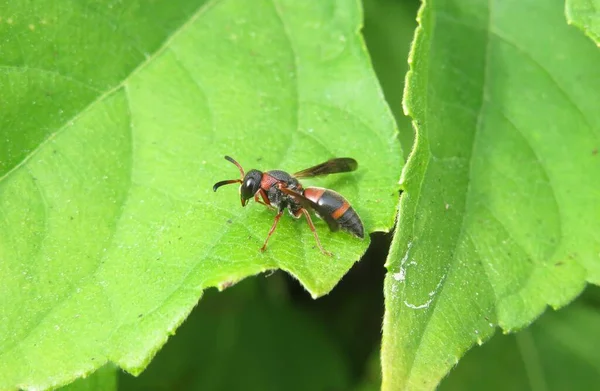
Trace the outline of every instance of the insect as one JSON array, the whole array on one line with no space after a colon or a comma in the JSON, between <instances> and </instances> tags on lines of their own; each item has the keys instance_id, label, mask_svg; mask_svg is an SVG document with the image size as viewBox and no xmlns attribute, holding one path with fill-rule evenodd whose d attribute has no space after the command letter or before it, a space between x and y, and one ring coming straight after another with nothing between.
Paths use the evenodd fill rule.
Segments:
<instances>
[{"instance_id":1,"label":"insect","mask_svg":"<svg viewBox=\"0 0 600 391\"><path fill-rule=\"evenodd\" d=\"M245 173L241 165L231 157L225 155L225 159L237 166L240 172L240 179L225 180L218 182L212 188L216 192L219 187L227 184L240 183L239 189L242 207L253 197L255 201L277 210L273 224L260 251L265 251L269 240L286 208L294 218L299 218L304 215L320 250L325 254L331 256L322 246L308 210L313 210L317 216L325 220L332 232L342 229L360 238L364 238L364 229L359 216L346 200L339 194L332 190L318 187L303 187L297 178L306 178L353 171L357 169L357 161L351 158L335 158L309 168L297 172L292 175L284 171L274 170L263 172L253 169Z\"/></svg>"}]
</instances>

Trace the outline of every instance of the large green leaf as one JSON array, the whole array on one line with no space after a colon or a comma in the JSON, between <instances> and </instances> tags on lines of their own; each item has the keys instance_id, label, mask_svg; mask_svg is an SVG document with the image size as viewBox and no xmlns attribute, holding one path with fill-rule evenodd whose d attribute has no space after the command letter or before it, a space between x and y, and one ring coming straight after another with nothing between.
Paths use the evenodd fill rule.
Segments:
<instances>
[{"instance_id":1,"label":"large green leaf","mask_svg":"<svg viewBox=\"0 0 600 391\"><path fill-rule=\"evenodd\" d=\"M600 0L566 0L566 15L569 22L582 30L587 35L599 45L600 45Z\"/></svg>"},{"instance_id":2,"label":"large green leaf","mask_svg":"<svg viewBox=\"0 0 600 391\"><path fill-rule=\"evenodd\" d=\"M405 168L398 226L387 265L386 293L382 360L384 390L432 389L473 343L482 343L499 326L508 331L526 326L549 305L558 308L573 299L588 282L600 284L600 109L600 51L585 37L565 23L561 1L470 1L433 0L424 2L411 55L405 102L406 112L412 116L418 132L416 145Z\"/></svg>"},{"instance_id":3,"label":"large green leaf","mask_svg":"<svg viewBox=\"0 0 600 391\"><path fill-rule=\"evenodd\" d=\"M238 177L237 168L221 158L230 153L247 168L299 170L334 156L354 156L360 163L358 172L307 182L341 191L361 215L367 232L391 228L402 156L391 116L384 103L359 35L361 13L357 1L321 2L221 0L205 4L95 3L12 2L2 6L1 15L15 15L2 26L3 39L8 42L1 101L7 113L0 158L4 174L0 179L0 296L6 298L0 308L0 388L40 388L64 384L111 361L130 372L139 373L194 306L206 287L228 285L246 276L280 267L298 278L314 297L328 292L367 248L369 239L362 241L342 233L329 233L323 221L316 224L323 246L335 254L329 258L319 253L307 224L284 216L264 255L258 251L272 223L273 213L257 205L242 210L235 186L212 192L212 185L219 180Z\"/></svg>"}]
</instances>

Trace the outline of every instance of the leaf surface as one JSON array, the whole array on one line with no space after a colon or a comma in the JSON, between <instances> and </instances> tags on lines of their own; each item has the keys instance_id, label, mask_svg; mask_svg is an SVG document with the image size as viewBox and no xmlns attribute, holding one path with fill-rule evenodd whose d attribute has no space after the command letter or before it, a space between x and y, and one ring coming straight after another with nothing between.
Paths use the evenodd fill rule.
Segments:
<instances>
[{"instance_id":1,"label":"leaf surface","mask_svg":"<svg viewBox=\"0 0 600 391\"><path fill-rule=\"evenodd\" d=\"M405 167L398 225L387 264L388 273L385 281L386 313L384 318L382 360L384 390L432 389L469 347L490 337L498 325L507 332L526 326L549 306L562 307L580 293L587 282L600 284L600 111L596 108L600 97L600 53L592 43L564 22L561 1L474 1L466 3L434 0L425 2L419 13L419 27L413 44L405 98L405 111L412 116L418 132L416 145Z\"/></svg>"},{"instance_id":2,"label":"leaf surface","mask_svg":"<svg viewBox=\"0 0 600 391\"><path fill-rule=\"evenodd\" d=\"M1 13L15 15L1 25L10 46L5 61L0 102L7 103L6 129L11 129L2 140L0 190L0 296L6 298L0 308L0 389L60 386L111 361L133 373L139 373L192 309L206 287L227 286L247 276L278 267L294 275L314 297L328 293L366 249L370 239L361 241L344 233L330 233L325 223L313 217L324 247L334 253L333 257L322 256L306 223L284 215L264 254L259 251L275 214L257 204L241 209L236 185L212 191L214 182L239 177L238 169L221 157L232 154L246 169L283 169L294 172L337 156L352 156L360 163L357 172L309 180L304 184L333 188L348 199L361 216L367 232L390 229L397 200L397 180L401 167L401 152L391 115L385 104L359 35L361 12L356 1L320 2L222 0L205 3L96 3L10 2Z\"/></svg>"}]
</instances>

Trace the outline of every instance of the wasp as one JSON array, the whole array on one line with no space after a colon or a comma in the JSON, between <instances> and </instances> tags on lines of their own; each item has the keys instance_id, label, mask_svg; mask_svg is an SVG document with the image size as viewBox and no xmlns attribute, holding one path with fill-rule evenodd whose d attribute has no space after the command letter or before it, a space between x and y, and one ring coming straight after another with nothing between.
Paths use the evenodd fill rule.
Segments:
<instances>
[{"instance_id":1,"label":"wasp","mask_svg":"<svg viewBox=\"0 0 600 391\"><path fill-rule=\"evenodd\" d=\"M275 170L263 172L253 169L246 173L240 164L228 155L225 159L237 166L240 172L240 178L217 182L213 187L213 192L223 185L240 183L239 192L243 208L252 197L257 202L277 210L276 216L263 245L260 250L265 252L269 239L275 230L283 212L287 209L292 216L297 219L304 215L311 230L318 246L322 253L331 256L322 246L308 210L313 210L317 216L325 220L331 231L337 231L341 228L359 238L364 238L364 229L360 217L347 201L339 194L333 190L316 187L304 187L297 179L321 176L337 173L350 172L357 169L358 163L353 158L335 158L309 168L297 172L291 175L285 171Z\"/></svg>"}]
</instances>

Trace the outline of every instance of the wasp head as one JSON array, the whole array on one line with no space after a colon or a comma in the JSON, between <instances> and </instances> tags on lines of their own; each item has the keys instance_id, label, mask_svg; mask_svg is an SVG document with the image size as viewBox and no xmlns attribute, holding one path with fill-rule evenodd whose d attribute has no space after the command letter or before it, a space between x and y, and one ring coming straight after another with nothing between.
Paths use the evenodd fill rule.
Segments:
<instances>
[{"instance_id":1,"label":"wasp head","mask_svg":"<svg viewBox=\"0 0 600 391\"><path fill-rule=\"evenodd\" d=\"M250 170L246 175L240 164L232 158L225 155L225 159L236 165L240 172L240 179L227 180L218 182L213 186L213 190L216 192L219 187L227 184L240 183L240 195L242 206L245 206L248 200L253 197L260 188L262 173L257 170Z\"/></svg>"},{"instance_id":2,"label":"wasp head","mask_svg":"<svg viewBox=\"0 0 600 391\"><path fill-rule=\"evenodd\" d=\"M246 174L242 181L240 188L240 194L242 206L244 206L250 198L251 198L259 191L262 177L262 172L257 170L253 169Z\"/></svg>"}]
</instances>

